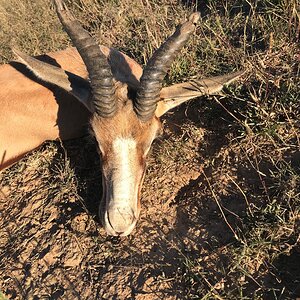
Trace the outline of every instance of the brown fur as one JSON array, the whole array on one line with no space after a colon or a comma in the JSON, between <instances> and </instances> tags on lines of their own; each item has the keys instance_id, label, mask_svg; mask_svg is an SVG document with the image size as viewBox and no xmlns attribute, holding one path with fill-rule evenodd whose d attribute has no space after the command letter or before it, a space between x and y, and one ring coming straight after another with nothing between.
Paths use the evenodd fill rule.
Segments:
<instances>
[{"instance_id":1,"label":"brown fur","mask_svg":"<svg viewBox=\"0 0 300 300\"><path fill-rule=\"evenodd\" d=\"M101 149L104 161L109 160L109 154L111 151L111 145L113 140L117 138L132 138L137 142L138 150L142 157L144 157L152 142L159 132L162 126L160 120L155 116L150 120L142 123L133 110L132 101L128 100L127 95L127 85L125 84L119 86L117 90L119 108L117 114L111 119L101 118L96 115L94 115L91 121L91 125L92 129Z\"/></svg>"},{"instance_id":2,"label":"brown fur","mask_svg":"<svg viewBox=\"0 0 300 300\"><path fill-rule=\"evenodd\" d=\"M118 109L115 115L110 118L104 118L94 113L92 99L89 87L85 87L85 96L81 97L81 93L71 95L43 83L34 82L11 66L3 66L4 72L6 67L11 78L4 76L0 69L0 80L4 86L7 80L8 87L2 99L3 104L0 110L7 117L0 119L0 157L3 156L2 169L15 161L27 152L37 147L47 139L68 139L83 135L85 127L90 120L91 129L98 143L102 160L103 187L104 191L102 205L100 212L103 224L108 234L115 235L128 235L133 229L140 213L140 191L146 169L146 156L153 141L161 129L161 123L158 117L170 109L190 99L206 93L221 91L224 84L240 76L240 72L201 81L180 84L165 88L161 92L161 99L158 104L155 114L146 122L140 119L133 108L133 103L139 84L139 80L142 73L141 67L131 59L115 50L101 46L102 50L109 59L116 87L115 95ZM49 65L33 60L38 72L30 63L31 59L21 54L22 60L40 78L47 82L59 84L64 81L60 86L71 93L78 87L71 77L65 76L62 70L56 70L61 79L53 78L54 74L48 76ZM61 68L87 79L87 72L76 50L70 49L50 55ZM13 85L8 81L14 77Z\"/></svg>"},{"instance_id":3,"label":"brown fur","mask_svg":"<svg viewBox=\"0 0 300 300\"><path fill-rule=\"evenodd\" d=\"M0 66L0 84L2 88L0 102L0 170L5 168L17 161L27 153L38 147L46 140L53 140L58 138L65 140L83 136L86 132L86 127L89 121L91 115L85 107L72 96L56 87L38 81L22 64L15 63ZM64 50L39 57L40 59L57 65L66 70L84 78L88 77L85 66L75 47ZM141 73L141 67L131 59L117 51L103 46L101 48L105 54L115 59L113 69L118 79L122 80L128 79L131 85L135 85Z\"/></svg>"}]
</instances>

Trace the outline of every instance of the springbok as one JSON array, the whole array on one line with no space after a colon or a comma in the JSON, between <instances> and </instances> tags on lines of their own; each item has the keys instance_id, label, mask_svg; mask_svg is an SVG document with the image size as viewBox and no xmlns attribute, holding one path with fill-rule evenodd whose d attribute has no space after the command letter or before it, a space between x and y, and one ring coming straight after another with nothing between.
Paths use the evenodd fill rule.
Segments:
<instances>
[{"instance_id":1,"label":"springbok","mask_svg":"<svg viewBox=\"0 0 300 300\"><path fill-rule=\"evenodd\" d=\"M162 87L163 80L175 57L193 32L200 13L193 13L156 51L144 68L127 56L113 49L98 45L73 16L61 0L54 0L59 19L78 51L73 48L50 54L41 60L27 55L17 50L15 52L19 59L32 73L20 72L20 64L2 65L0 73L0 82L2 89L2 95L0 109L0 162L2 156L2 169L12 164L26 153L42 144L46 140L60 138L64 140L83 135L85 125L89 122L91 130L97 141L102 163L102 174L103 194L99 211L104 228L109 235L125 236L131 233L135 226L140 212L140 192L146 168L146 157L153 141L161 130L162 125L159 118L169 110L188 100L207 94L215 94L227 84L240 77L243 72L237 72L212 78L176 84L168 87Z\"/></svg>"}]
</instances>

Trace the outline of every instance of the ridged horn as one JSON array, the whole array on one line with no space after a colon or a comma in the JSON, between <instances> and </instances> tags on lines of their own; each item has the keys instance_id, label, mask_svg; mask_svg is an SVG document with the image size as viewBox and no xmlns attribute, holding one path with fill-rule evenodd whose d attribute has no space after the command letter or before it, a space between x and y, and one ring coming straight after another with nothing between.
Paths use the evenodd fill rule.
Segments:
<instances>
[{"instance_id":1,"label":"ridged horn","mask_svg":"<svg viewBox=\"0 0 300 300\"><path fill-rule=\"evenodd\" d=\"M162 88L163 80L177 54L182 48L188 40L195 28L196 24L201 15L197 12L191 15L188 21L177 27L176 31L157 49L147 64L140 80L140 86L137 93L137 97L134 105L136 113L140 120L145 122L153 117L157 104L160 99L160 92Z\"/></svg>"},{"instance_id":2,"label":"ridged horn","mask_svg":"<svg viewBox=\"0 0 300 300\"><path fill-rule=\"evenodd\" d=\"M115 96L115 87L110 66L105 56L100 49L99 45L96 42L90 35L72 15L62 0L54 0L56 8L57 14L62 24L82 58L88 70L93 96L93 103L96 113L101 117L111 117L116 113L117 107Z\"/></svg>"}]
</instances>

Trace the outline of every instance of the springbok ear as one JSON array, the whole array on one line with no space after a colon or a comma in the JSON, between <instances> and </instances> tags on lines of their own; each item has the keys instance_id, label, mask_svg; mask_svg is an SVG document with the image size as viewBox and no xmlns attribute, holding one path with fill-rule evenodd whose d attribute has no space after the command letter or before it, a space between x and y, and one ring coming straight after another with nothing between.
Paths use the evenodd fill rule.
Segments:
<instances>
[{"instance_id":1,"label":"springbok ear","mask_svg":"<svg viewBox=\"0 0 300 300\"><path fill-rule=\"evenodd\" d=\"M188 100L199 97L205 95L209 95L216 94L222 90L225 85L227 85L241 77L244 73L244 71L240 71L232 73L221 76L194 81L187 82L173 85L162 89L160 95L161 100L158 103L155 113L157 117L161 116L171 109L174 108Z\"/></svg>"},{"instance_id":2,"label":"springbok ear","mask_svg":"<svg viewBox=\"0 0 300 300\"><path fill-rule=\"evenodd\" d=\"M28 55L16 49L11 49L14 53L23 64L30 70L31 70L36 77L48 83L58 86L72 95L82 103L92 114L94 110L91 102L89 101L91 92L89 84L86 80L81 77L69 72L65 71L60 68L39 60Z\"/></svg>"}]
</instances>

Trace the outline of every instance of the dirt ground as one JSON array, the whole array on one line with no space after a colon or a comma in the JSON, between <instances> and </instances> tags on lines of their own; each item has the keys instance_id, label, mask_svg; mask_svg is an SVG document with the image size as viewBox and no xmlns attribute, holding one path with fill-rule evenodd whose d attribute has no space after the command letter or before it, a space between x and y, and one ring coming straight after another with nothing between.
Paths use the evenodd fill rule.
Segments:
<instances>
[{"instance_id":1,"label":"dirt ground","mask_svg":"<svg viewBox=\"0 0 300 300\"><path fill-rule=\"evenodd\" d=\"M107 237L96 216L101 192L99 160L93 143L89 137L64 144L47 144L4 173L1 178L1 200L0 275L1 289L8 299L196 299L203 297L201 284L215 291L215 296L220 291L233 286L225 273L230 258L226 247L236 241L233 234L247 206L242 194L232 182L249 170L232 162L237 159L230 145L230 135L227 128L219 122L219 133L211 132L212 127L202 128L201 126L209 121L199 117L205 104L186 107L169 116L165 123L165 135L154 145L142 194L142 213L136 229L131 236L123 238ZM269 286L279 285L275 276L264 274ZM253 174L247 178L248 184L253 184L259 179ZM186 141L179 151L175 145L180 141ZM252 282L247 288L256 290L258 286ZM190 120L183 124L186 113ZM298 277L299 268L294 265L295 271ZM299 251L293 255L299 258ZM223 205L221 211L217 205Z\"/></svg>"},{"instance_id":2,"label":"dirt ground","mask_svg":"<svg viewBox=\"0 0 300 300\"><path fill-rule=\"evenodd\" d=\"M190 299L293 300L300 297L300 121L299 97L300 51L299 0L283 1L242 1L238 0L208 1L143 0L139 1L117 0L111 1L66 1L82 23L97 39L122 50L142 64L179 22L185 19L191 10L199 9L203 18L189 44L174 63L165 81L169 84L195 78L220 75L244 67L247 73L241 81L224 90L223 95L200 98L183 105L163 118L165 133L154 142L141 195L142 209L136 228L130 236L121 238L107 236L98 219L98 209L102 191L101 182L101 165L93 139L87 136L77 140L65 142L48 142L13 166L0 173L0 299L71 299L116 299L157 300ZM45 0L0 0L0 39L1 61L6 62L12 58L10 43L13 35L20 50L33 55L68 47L71 42L63 32L51 5Z\"/></svg>"},{"instance_id":3,"label":"dirt ground","mask_svg":"<svg viewBox=\"0 0 300 300\"><path fill-rule=\"evenodd\" d=\"M70 173L64 151L60 144L43 146L42 151L28 156L17 173L22 172L19 183L17 178L13 178L14 185L2 175L2 191L5 195L1 202L1 267L7 271L1 274L2 290L6 296L12 299L98 299L173 299L184 296L184 285L177 285L178 274L185 273L182 263L186 251L200 254L197 244L203 244L207 239L204 228L200 226L192 227L196 220L189 219L189 215L198 210L197 205L189 211L183 203L184 191L189 185L195 185L203 169L191 146L188 158L182 158L186 163L177 163L175 159L166 166L156 164L153 157L150 163L142 198L143 207L141 217L134 234L125 238L115 238L107 237L96 216L101 192L99 161L92 143L87 138L80 141L72 142L65 146L80 179L76 183ZM32 158L35 164L46 159L50 168L41 170L50 174L40 174L40 169L30 163ZM194 139L188 141L196 148L203 137L203 130L197 129ZM18 194L17 201L13 202L15 194ZM12 168L20 168L18 164Z\"/></svg>"}]
</instances>

